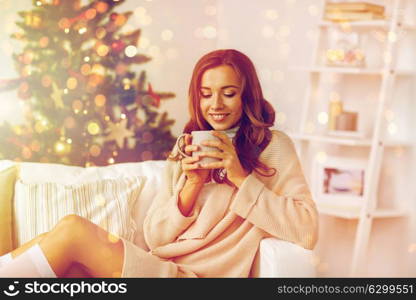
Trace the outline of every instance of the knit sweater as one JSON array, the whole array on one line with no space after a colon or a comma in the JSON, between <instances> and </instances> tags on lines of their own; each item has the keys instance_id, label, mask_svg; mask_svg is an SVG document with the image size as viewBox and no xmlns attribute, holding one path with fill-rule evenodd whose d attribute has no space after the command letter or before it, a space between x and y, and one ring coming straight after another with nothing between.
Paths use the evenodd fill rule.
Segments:
<instances>
[{"instance_id":1,"label":"knit sweater","mask_svg":"<svg viewBox=\"0 0 416 300\"><path fill-rule=\"evenodd\" d=\"M163 180L165 189L160 191L152 203L143 225L145 239L151 254L175 263L178 267L181 276L192 277L248 277L261 240L268 237L273 237L294 243L308 249L313 249L318 236L318 214L306 182L292 142L288 136L281 131L273 130L271 142L260 155L259 160L278 171L272 177L263 176L253 171L248 175L239 188L224 184L204 185L198 197L204 197L204 202L197 201L190 216L183 216L178 207L179 193L185 184L186 178L179 161L168 161Z\"/></svg>"}]
</instances>

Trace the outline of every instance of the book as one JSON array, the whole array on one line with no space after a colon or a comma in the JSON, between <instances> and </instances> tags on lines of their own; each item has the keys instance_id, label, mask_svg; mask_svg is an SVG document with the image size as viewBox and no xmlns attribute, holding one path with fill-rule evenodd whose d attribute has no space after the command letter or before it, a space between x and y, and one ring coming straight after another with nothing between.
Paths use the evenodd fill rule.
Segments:
<instances>
[{"instance_id":1,"label":"book","mask_svg":"<svg viewBox=\"0 0 416 300\"><path fill-rule=\"evenodd\" d=\"M370 12L341 12L331 13L327 12L324 16L326 20L335 21L361 21L376 20L385 19L385 16L383 15Z\"/></svg>"},{"instance_id":2,"label":"book","mask_svg":"<svg viewBox=\"0 0 416 300\"><path fill-rule=\"evenodd\" d=\"M327 3L326 5L326 9L329 13L329 11L360 12L371 12L380 14L384 14L385 10L385 6L364 2L333 2L331 3Z\"/></svg>"}]
</instances>

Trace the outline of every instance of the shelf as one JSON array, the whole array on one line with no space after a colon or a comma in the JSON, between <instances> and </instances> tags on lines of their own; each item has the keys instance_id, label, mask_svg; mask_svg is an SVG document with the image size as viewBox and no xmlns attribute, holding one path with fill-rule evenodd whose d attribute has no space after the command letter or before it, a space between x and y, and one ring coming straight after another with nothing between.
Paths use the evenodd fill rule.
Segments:
<instances>
[{"instance_id":1,"label":"shelf","mask_svg":"<svg viewBox=\"0 0 416 300\"><path fill-rule=\"evenodd\" d=\"M315 66L310 67L291 67L290 69L297 71L304 71L314 73L333 73L346 74L369 75L375 75L380 76L384 74L384 70L380 68L357 68L337 67ZM396 75L407 76L411 76L416 75L416 70L395 70Z\"/></svg>"},{"instance_id":2,"label":"shelf","mask_svg":"<svg viewBox=\"0 0 416 300\"><path fill-rule=\"evenodd\" d=\"M384 28L388 29L390 25L390 21L388 20L373 20L371 21L353 21L337 22L325 21L321 21L317 24L321 27L337 27L358 28L369 28L373 27L380 28ZM399 27L400 29L400 27L406 30L416 30L416 25L410 24L403 24L403 25Z\"/></svg>"},{"instance_id":3,"label":"shelf","mask_svg":"<svg viewBox=\"0 0 416 300\"><path fill-rule=\"evenodd\" d=\"M317 203L317 206L319 213L326 215L338 217L346 219L358 219L360 216L360 208L356 207L341 207L331 206L324 204ZM407 216L409 214L405 210L393 209L376 209L373 213L369 214L374 218L391 218Z\"/></svg>"},{"instance_id":4,"label":"shelf","mask_svg":"<svg viewBox=\"0 0 416 300\"><path fill-rule=\"evenodd\" d=\"M371 140L369 139L348 138L342 137L338 137L326 135L308 134L304 134L294 133L289 135L292 139L304 141L310 141L342 145L350 146L365 147L371 147ZM409 143L396 141L398 142L387 141L385 144L386 147L405 147L410 145Z\"/></svg>"}]
</instances>

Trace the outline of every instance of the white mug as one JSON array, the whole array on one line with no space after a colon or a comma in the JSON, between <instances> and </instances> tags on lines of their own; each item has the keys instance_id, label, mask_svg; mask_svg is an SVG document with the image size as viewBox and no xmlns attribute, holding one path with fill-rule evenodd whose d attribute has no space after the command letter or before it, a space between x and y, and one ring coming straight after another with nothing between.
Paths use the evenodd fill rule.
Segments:
<instances>
[{"instance_id":1,"label":"white mug","mask_svg":"<svg viewBox=\"0 0 416 300\"><path fill-rule=\"evenodd\" d=\"M218 147L213 147L202 145L201 146L201 142L205 140L220 140L216 136L212 135L211 130L202 130L198 131L191 131L192 139L192 145L198 145L201 150L192 152L192 156L196 156L202 152L209 151L219 151ZM178 137L177 141L178 145L178 152L185 157L190 157L185 152L180 146L182 142L182 146L186 144L181 141L185 138L185 134L183 134ZM225 132L230 139L234 138L235 135L239 127L237 127L221 132ZM204 157L198 162L203 163L207 163L219 161L221 159L210 157Z\"/></svg>"}]
</instances>

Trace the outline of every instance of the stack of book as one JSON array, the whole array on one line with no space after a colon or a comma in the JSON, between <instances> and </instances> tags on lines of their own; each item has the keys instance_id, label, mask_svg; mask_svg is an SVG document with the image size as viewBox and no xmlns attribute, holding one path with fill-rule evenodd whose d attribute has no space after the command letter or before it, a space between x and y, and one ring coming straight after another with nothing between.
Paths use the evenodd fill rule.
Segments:
<instances>
[{"instance_id":1,"label":"stack of book","mask_svg":"<svg viewBox=\"0 0 416 300\"><path fill-rule=\"evenodd\" d=\"M337 22L365 21L372 20L376 20L385 19L385 6L364 2L331 2L326 4L325 11L325 19L330 21Z\"/></svg>"}]
</instances>

